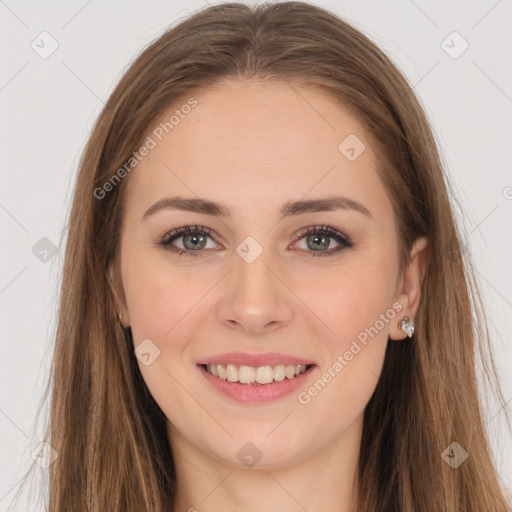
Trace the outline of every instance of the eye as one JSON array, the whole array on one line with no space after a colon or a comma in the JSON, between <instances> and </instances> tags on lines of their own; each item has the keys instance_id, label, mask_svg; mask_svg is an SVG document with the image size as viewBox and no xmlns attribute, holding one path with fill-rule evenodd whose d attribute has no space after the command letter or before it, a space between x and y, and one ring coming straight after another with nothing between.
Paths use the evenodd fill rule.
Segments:
<instances>
[{"instance_id":1,"label":"eye","mask_svg":"<svg viewBox=\"0 0 512 512\"><path fill-rule=\"evenodd\" d=\"M167 234L158 244L173 253L176 253L180 255L185 254L189 256L196 256L195 252L200 252L206 248L206 242L210 235L211 230L209 228L203 227L197 225L193 226L188 225L177 229ZM172 245L173 241L182 239L183 248L176 247Z\"/></svg>"},{"instance_id":2,"label":"eye","mask_svg":"<svg viewBox=\"0 0 512 512\"><path fill-rule=\"evenodd\" d=\"M331 256L337 254L346 249L352 247L354 245L348 236L342 233L329 225L324 225L318 226L314 225L314 226L306 228L299 234L299 241L305 241L307 249L312 249L312 251L306 251L313 253L308 256L314 257L321 256ZM327 251L323 250L328 248L333 240L338 243L338 246L331 250Z\"/></svg>"},{"instance_id":3,"label":"eye","mask_svg":"<svg viewBox=\"0 0 512 512\"><path fill-rule=\"evenodd\" d=\"M342 233L331 226L325 225L317 226L316 225L305 228L298 234L299 238L298 242L304 241L306 245L305 251L308 252L310 257L325 256L331 256L351 247L354 245L348 236ZM176 253L180 255L184 254L188 256L198 256L206 249L208 249L207 244L208 238L213 239L210 234L211 230L208 228L196 225L195 226L187 225L174 230L165 235L163 239L157 243L169 252ZM326 251L334 240L339 245L333 249ZM181 239L181 247L177 247L172 244Z\"/></svg>"}]
</instances>

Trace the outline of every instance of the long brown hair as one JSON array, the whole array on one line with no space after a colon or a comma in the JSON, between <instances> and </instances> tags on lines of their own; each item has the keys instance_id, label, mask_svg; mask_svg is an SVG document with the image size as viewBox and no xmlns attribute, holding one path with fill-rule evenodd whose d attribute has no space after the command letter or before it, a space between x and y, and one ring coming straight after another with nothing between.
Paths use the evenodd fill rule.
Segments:
<instances>
[{"instance_id":1,"label":"long brown hair","mask_svg":"<svg viewBox=\"0 0 512 512\"><path fill-rule=\"evenodd\" d=\"M231 2L205 8L170 29L144 50L125 73L100 114L81 159L69 222L52 375L51 417L47 440L59 455L49 469L49 511L168 511L174 501L176 477L165 425L165 417L147 389L135 361L130 330L123 330L117 319L108 268L115 269L114 285L122 289L117 268L124 190L130 178L127 174L98 199L98 191L131 159L153 124L167 109L222 79L278 80L322 89L356 116L370 132L379 163L378 170L393 201L403 268L408 261L411 244L419 235L428 237L431 256L423 283L415 335L410 343L389 341L381 377L365 411L358 477L358 510L426 512L506 512L510 507L492 460L479 400L475 356L481 353L485 375L501 399L484 316L470 260L463 257L449 187L429 123L414 92L392 61L366 36L328 10L295 1L251 6ZM468 459L454 470L441 455L455 441L468 453Z\"/></svg>"}]
</instances>

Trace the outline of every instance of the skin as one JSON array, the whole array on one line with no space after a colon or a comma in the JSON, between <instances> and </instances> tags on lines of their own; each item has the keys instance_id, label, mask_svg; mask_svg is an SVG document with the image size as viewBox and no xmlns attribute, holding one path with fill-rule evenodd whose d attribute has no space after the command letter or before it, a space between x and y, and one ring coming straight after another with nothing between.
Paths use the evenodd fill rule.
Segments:
<instances>
[{"instance_id":1,"label":"skin","mask_svg":"<svg viewBox=\"0 0 512 512\"><path fill-rule=\"evenodd\" d=\"M174 510L227 510L350 511L365 408L377 384L388 338L410 342L398 325L404 316L415 317L420 299L420 283L425 271L426 239L415 240L408 269L400 275L397 233L392 204L375 169L378 160L364 126L321 91L283 82L223 81L194 96L199 104L141 161L128 178L121 242L121 282L114 292L125 326L131 326L135 347L148 337L161 351L149 367L137 361L148 388L168 419L168 433L178 474L178 490ZM296 392L271 402L242 404L223 396L207 383L196 366L196 360L228 351L279 352L306 358L318 364L300 390L306 390L348 349L359 334L392 309L393 302L403 307L308 404L299 403ZM331 196L335 192L365 205L372 216L348 209L308 213L279 220L279 208L288 201ZM161 198L170 196L203 197L226 204L235 213L231 219L164 208L142 222L143 213ZM158 244L170 230L194 224L212 229L202 254L193 256L173 254ZM349 234L354 245L330 256L315 256L314 240L298 239L298 231L316 225L329 224L342 233ZM367 147L355 161L349 161L337 147L350 134L355 134ZM249 235L261 245L263 253L249 265L235 249ZM245 467L236 454L249 441L262 453L255 467ZM331 236L321 250L327 253L340 245ZM174 240L173 245L183 250L184 237ZM161 119L168 119L178 106L173 106Z\"/></svg>"}]
</instances>

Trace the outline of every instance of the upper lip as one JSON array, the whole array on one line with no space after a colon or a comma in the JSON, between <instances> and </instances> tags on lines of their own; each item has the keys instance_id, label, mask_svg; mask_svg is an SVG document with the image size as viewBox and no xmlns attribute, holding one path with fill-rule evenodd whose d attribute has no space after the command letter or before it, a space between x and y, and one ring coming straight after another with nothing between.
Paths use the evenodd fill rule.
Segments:
<instances>
[{"instance_id":1,"label":"upper lip","mask_svg":"<svg viewBox=\"0 0 512 512\"><path fill-rule=\"evenodd\" d=\"M242 352L233 352L220 354L199 360L197 364L202 365L211 364L219 364L224 366L228 364L232 364L236 366L244 365L254 367L284 365L315 365L313 361L295 356L277 353L267 353L253 354Z\"/></svg>"}]
</instances>

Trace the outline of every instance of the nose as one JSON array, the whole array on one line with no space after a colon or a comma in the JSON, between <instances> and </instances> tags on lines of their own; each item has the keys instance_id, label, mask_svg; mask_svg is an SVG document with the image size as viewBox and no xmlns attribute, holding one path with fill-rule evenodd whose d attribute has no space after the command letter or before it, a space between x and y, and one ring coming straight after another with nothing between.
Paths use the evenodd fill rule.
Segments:
<instances>
[{"instance_id":1,"label":"nose","mask_svg":"<svg viewBox=\"0 0 512 512\"><path fill-rule=\"evenodd\" d=\"M234 268L226 277L220 306L218 310L219 319L229 327L242 330L249 334L254 335L267 333L277 329L289 322L293 315L293 294L286 285L286 281L279 271L279 267L272 258L270 250L263 250L259 257L250 263L235 253L233 259Z\"/></svg>"}]
</instances>

